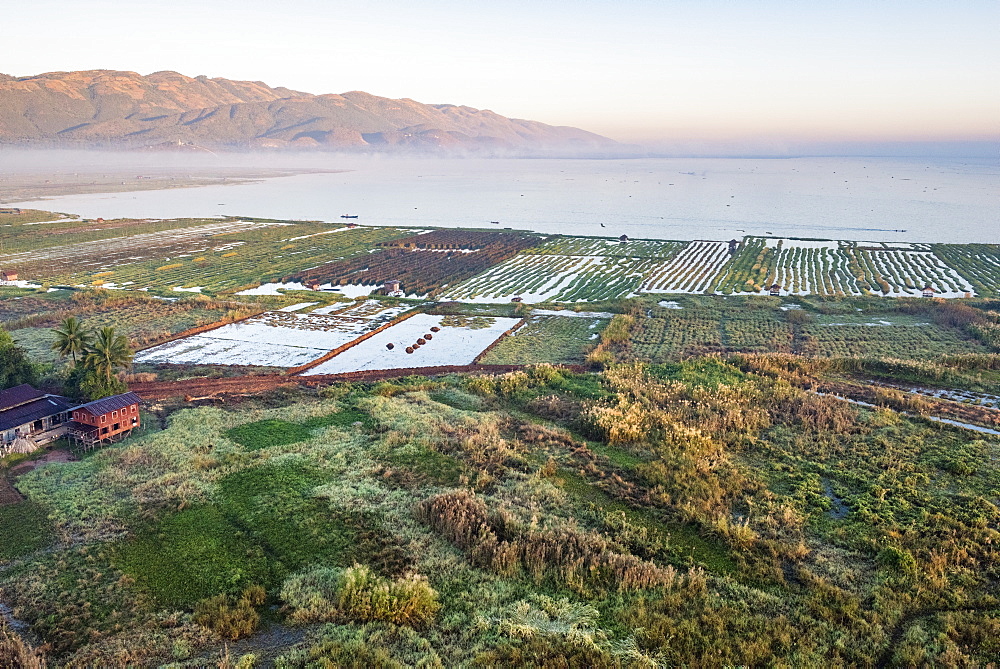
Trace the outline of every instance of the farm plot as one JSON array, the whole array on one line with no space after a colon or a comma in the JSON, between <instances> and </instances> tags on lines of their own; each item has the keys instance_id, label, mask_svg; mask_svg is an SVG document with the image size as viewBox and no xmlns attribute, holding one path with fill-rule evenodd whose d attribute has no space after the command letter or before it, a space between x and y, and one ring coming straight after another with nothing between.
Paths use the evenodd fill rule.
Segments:
<instances>
[{"instance_id":1,"label":"farm plot","mask_svg":"<svg viewBox=\"0 0 1000 669\"><path fill-rule=\"evenodd\" d=\"M532 315L524 326L503 340L480 359L483 364L579 364L584 362L586 350L593 345L608 322L611 315L600 319L567 311L569 317L561 315Z\"/></svg>"},{"instance_id":2,"label":"farm plot","mask_svg":"<svg viewBox=\"0 0 1000 669\"><path fill-rule=\"evenodd\" d=\"M310 311L313 315L331 314L341 318L363 319L376 321L380 324L391 320L412 307L404 305L391 305L375 300L365 300L345 305L341 304L318 308Z\"/></svg>"},{"instance_id":3,"label":"farm plot","mask_svg":"<svg viewBox=\"0 0 1000 669\"><path fill-rule=\"evenodd\" d=\"M338 315L333 316L274 311L266 312L246 321L230 324L217 329L187 337L142 351L136 357L136 362L149 363L242 365L292 367L307 363L381 326L384 322L376 317L358 318Z\"/></svg>"},{"instance_id":4,"label":"farm plot","mask_svg":"<svg viewBox=\"0 0 1000 669\"><path fill-rule=\"evenodd\" d=\"M377 242L399 236L403 231L391 228L332 228L326 223L257 221L216 222L184 229L46 249L41 260L27 270L30 276L61 284L78 285L100 285L165 292L197 286L205 293L215 293L239 289L278 279L285 274L335 259L369 253Z\"/></svg>"},{"instance_id":5,"label":"farm plot","mask_svg":"<svg viewBox=\"0 0 1000 669\"><path fill-rule=\"evenodd\" d=\"M286 277L289 281L329 283L336 285L379 285L391 280L399 281L404 292L411 295L433 295L443 286L456 284L496 265L539 242L541 237L525 234L448 230L429 233L381 243L382 249L361 257L327 263Z\"/></svg>"},{"instance_id":6,"label":"farm plot","mask_svg":"<svg viewBox=\"0 0 1000 669\"><path fill-rule=\"evenodd\" d=\"M852 295L875 294L894 297L920 296L925 286L930 286L938 297L962 297L974 291L973 284L922 244L859 244L854 242L819 241L761 238L747 238L740 252L720 270L718 279L708 286L708 290L725 294L766 291L776 283L784 294Z\"/></svg>"},{"instance_id":7,"label":"farm plot","mask_svg":"<svg viewBox=\"0 0 1000 669\"><path fill-rule=\"evenodd\" d=\"M640 319L627 348L626 357L643 361L656 363L696 354L712 352L720 352L724 350L718 312L692 309L679 310L662 310L658 317Z\"/></svg>"},{"instance_id":8,"label":"farm plot","mask_svg":"<svg viewBox=\"0 0 1000 669\"><path fill-rule=\"evenodd\" d=\"M207 249L211 238L229 233L252 230L275 225L275 223L239 220L226 221L214 221L177 228L177 222L163 222L167 229L133 234L133 228L119 227L101 230L110 237L73 243L46 246L44 242L59 238L47 229L43 235L34 230L34 236L39 238L36 247L30 250L0 256L0 266L17 268L27 275L48 278L70 275L78 276L86 272L105 270L115 266L187 251Z\"/></svg>"},{"instance_id":9,"label":"farm plot","mask_svg":"<svg viewBox=\"0 0 1000 669\"><path fill-rule=\"evenodd\" d=\"M557 237L524 252L526 254L572 256L602 256L671 259L688 245L684 242L649 240L631 240L624 242L610 238Z\"/></svg>"},{"instance_id":10,"label":"farm plot","mask_svg":"<svg viewBox=\"0 0 1000 669\"><path fill-rule=\"evenodd\" d=\"M763 311L737 312L729 309L721 322L722 332L722 343L727 351L755 353L767 353L774 352L789 353L793 352L793 328L779 313Z\"/></svg>"},{"instance_id":11,"label":"farm plot","mask_svg":"<svg viewBox=\"0 0 1000 669\"><path fill-rule=\"evenodd\" d=\"M486 348L518 323L520 319L496 317L417 314L386 329L302 374L305 375L337 374L369 370L402 369L419 367L470 365Z\"/></svg>"},{"instance_id":12,"label":"farm plot","mask_svg":"<svg viewBox=\"0 0 1000 669\"><path fill-rule=\"evenodd\" d=\"M933 358L942 355L981 353L989 353L988 349L980 342L970 339L959 330L931 323L919 322L904 324L895 316L891 321L872 319L864 323L836 322L803 325L797 342L797 354L818 357L857 357Z\"/></svg>"},{"instance_id":13,"label":"farm plot","mask_svg":"<svg viewBox=\"0 0 1000 669\"><path fill-rule=\"evenodd\" d=\"M446 299L477 302L506 302L517 296L524 302L533 303L548 301L572 302L605 300L626 297L638 291L644 275L659 263L658 259L597 256L530 255L524 254L443 292Z\"/></svg>"},{"instance_id":14,"label":"farm plot","mask_svg":"<svg viewBox=\"0 0 1000 669\"><path fill-rule=\"evenodd\" d=\"M74 245L79 243L165 232L213 223L231 222L237 219L131 219L93 220L68 217L50 212L33 211L33 215L15 216L0 214L0 226L4 227L4 252L12 254L28 251L37 251L48 248Z\"/></svg>"},{"instance_id":15,"label":"farm plot","mask_svg":"<svg viewBox=\"0 0 1000 669\"><path fill-rule=\"evenodd\" d=\"M836 242L805 242L794 240L777 240L777 244L768 246L773 250L771 258L771 271L764 283L766 287L777 283L787 293L803 295L808 294L837 295L860 295L864 292L851 268L853 256L843 244Z\"/></svg>"},{"instance_id":16,"label":"farm plot","mask_svg":"<svg viewBox=\"0 0 1000 669\"><path fill-rule=\"evenodd\" d=\"M955 271L930 252L897 250L893 251L859 250L859 256L866 260L878 277L876 281L885 296L919 296L925 286L930 286L938 297L963 297L967 293L973 293L975 288Z\"/></svg>"},{"instance_id":17,"label":"farm plot","mask_svg":"<svg viewBox=\"0 0 1000 669\"><path fill-rule=\"evenodd\" d=\"M378 246L414 249L445 250L478 250L490 247L500 247L519 246L523 248L533 246L541 241L541 237L532 233L468 230L452 228L431 230L381 243Z\"/></svg>"},{"instance_id":18,"label":"farm plot","mask_svg":"<svg viewBox=\"0 0 1000 669\"><path fill-rule=\"evenodd\" d=\"M956 245L937 244L932 246L934 255L961 276L965 277L978 295L986 297L995 297L1000 296L1000 245L982 244Z\"/></svg>"},{"instance_id":19,"label":"farm plot","mask_svg":"<svg viewBox=\"0 0 1000 669\"><path fill-rule=\"evenodd\" d=\"M705 291L730 257L728 242L696 241L690 243L673 258L652 269L646 277L641 287L641 292L668 293L699 293Z\"/></svg>"}]
</instances>

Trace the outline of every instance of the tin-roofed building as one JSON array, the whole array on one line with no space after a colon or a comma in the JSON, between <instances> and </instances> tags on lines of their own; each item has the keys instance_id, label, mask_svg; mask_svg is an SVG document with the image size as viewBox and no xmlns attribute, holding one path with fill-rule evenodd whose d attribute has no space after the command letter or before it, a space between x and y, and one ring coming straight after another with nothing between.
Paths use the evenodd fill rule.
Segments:
<instances>
[{"instance_id":1,"label":"tin-roofed building","mask_svg":"<svg viewBox=\"0 0 1000 669\"><path fill-rule=\"evenodd\" d=\"M67 429L68 415L73 405L67 398L42 392L27 384L0 391L0 457L15 451L15 442L17 452L30 452L64 435Z\"/></svg>"},{"instance_id":2,"label":"tin-roofed building","mask_svg":"<svg viewBox=\"0 0 1000 669\"><path fill-rule=\"evenodd\" d=\"M141 399L135 392L126 393L97 400L75 407L72 411L72 421L69 426L68 433L73 440L91 448L104 442L113 442L123 438L140 426L139 406Z\"/></svg>"}]
</instances>

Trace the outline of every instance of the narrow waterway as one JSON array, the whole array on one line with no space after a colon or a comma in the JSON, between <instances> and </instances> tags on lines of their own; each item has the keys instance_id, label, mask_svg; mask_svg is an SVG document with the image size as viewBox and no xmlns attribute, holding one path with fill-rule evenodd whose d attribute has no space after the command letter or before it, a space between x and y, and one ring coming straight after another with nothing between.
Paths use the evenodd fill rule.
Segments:
<instances>
[{"instance_id":1,"label":"narrow waterway","mask_svg":"<svg viewBox=\"0 0 1000 669\"><path fill-rule=\"evenodd\" d=\"M0 618L4 619L10 628L30 644L35 645L38 641L30 631L28 623L14 617L12 608L0 601Z\"/></svg>"},{"instance_id":2,"label":"narrow waterway","mask_svg":"<svg viewBox=\"0 0 1000 669\"><path fill-rule=\"evenodd\" d=\"M962 428L981 433L993 435L1000 435L1000 431L977 425L940 417L932 416L921 416L905 412L899 412L908 416L925 418L932 421L946 424ZM817 395L834 397L853 404L863 406L869 408L878 408L876 405L862 401L853 399L830 393L825 393L817 391L810 391Z\"/></svg>"}]
</instances>

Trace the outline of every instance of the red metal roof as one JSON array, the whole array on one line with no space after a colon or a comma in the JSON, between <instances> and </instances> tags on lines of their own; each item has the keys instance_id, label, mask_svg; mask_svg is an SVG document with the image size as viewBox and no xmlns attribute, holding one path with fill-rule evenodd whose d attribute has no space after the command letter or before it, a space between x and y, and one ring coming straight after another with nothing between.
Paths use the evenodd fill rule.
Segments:
<instances>
[{"instance_id":1,"label":"red metal roof","mask_svg":"<svg viewBox=\"0 0 1000 669\"><path fill-rule=\"evenodd\" d=\"M141 398L133 391L122 394L96 400L77 407L73 410L85 410L95 416L101 416L115 410L119 410L141 402Z\"/></svg>"}]
</instances>

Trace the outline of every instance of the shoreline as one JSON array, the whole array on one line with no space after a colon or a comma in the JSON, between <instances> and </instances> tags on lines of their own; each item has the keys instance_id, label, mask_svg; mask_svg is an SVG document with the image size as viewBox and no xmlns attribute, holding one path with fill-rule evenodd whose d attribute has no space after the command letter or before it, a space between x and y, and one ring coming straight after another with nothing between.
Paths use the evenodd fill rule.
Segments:
<instances>
[{"instance_id":1,"label":"shoreline","mask_svg":"<svg viewBox=\"0 0 1000 669\"><path fill-rule=\"evenodd\" d=\"M308 174L330 174L350 172L344 169L300 168L166 169L162 168L146 169L139 167L126 171L118 167L107 171L75 172L60 171L6 174L0 177L0 204L4 205L34 202L47 202L59 197L78 195L92 195L169 190L224 185L242 185L262 182L266 180Z\"/></svg>"}]
</instances>

